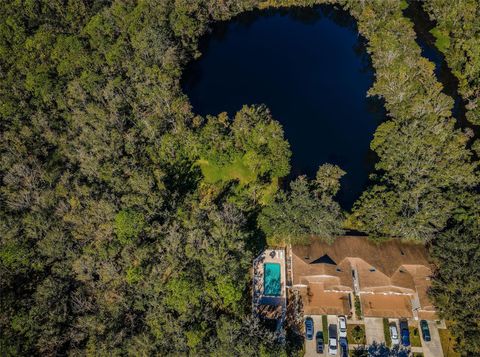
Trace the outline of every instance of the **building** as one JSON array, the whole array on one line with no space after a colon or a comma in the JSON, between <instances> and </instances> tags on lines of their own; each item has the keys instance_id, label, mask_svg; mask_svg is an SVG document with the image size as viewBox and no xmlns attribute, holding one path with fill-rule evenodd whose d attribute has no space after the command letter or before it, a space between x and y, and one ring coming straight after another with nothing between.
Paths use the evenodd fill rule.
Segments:
<instances>
[{"instance_id":1,"label":"building","mask_svg":"<svg viewBox=\"0 0 480 357\"><path fill-rule=\"evenodd\" d=\"M329 245L314 238L309 246L295 246L291 248L288 258L292 261L291 277L292 288L298 290L302 298L304 313L315 315L329 314L338 315L351 315L354 311L353 305L354 295L359 296L363 315L367 317L397 317L416 318L432 320L437 318L434 307L427 295L433 267L429 264L427 251L423 245L404 242L396 238L382 243L375 243L364 237L344 236L337 238L333 244Z\"/></svg>"}]
</instances>

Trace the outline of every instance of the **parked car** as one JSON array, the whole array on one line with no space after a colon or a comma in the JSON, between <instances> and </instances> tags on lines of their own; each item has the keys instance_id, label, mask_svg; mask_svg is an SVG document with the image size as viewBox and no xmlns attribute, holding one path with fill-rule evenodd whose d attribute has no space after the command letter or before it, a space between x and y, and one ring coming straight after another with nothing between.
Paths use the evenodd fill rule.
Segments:
<instances>
[{"instance_id":1,"label":"parked car","mask_svg":"<svg viewBox=\"0 0 480 357\"><path fill-rule=\"evenodd\" d=\"M339 316L338 319L339 333L339 337L342 338L342 337L346 338L347 336L347 321L345 316Z\"/></svg>"},{"instance_id":2,"label":"parked car","mask_svg":"<svg viewBox=\"0 0 480 357\"><path fill-rule=\"evenodd\" d=\"M337 325L333 324L330 324L329 327L329 334L328 353L331 355L336 355L337 353L338 348L337 341Z\"/></svg>"},{"instance_id":3,"label":"parked car","mask_svg":"<svg viewBox=\"0 0 480 357\"><path fill-rule=\"evenodd\" d=\"M428 324L426 320L421 320L420 323L422 334L424 341L428 342L431 341L431 337Z\"/></svg>"},{"instance_id":4,"label":"parked car","mask_svg":"<svg viewBox=\"0 0 480 357\"><path fill-rule=\"evenodd\" d=\"M400 341L399 342L399 337L397 328L396 324L391 324L389 327L390 334L391 338L391 344L394 345L399 345Z\"/></svg>"},{"instance_id":5,"label":"parked car","mask_svg":"<svg viewBox=\"0 0 480 357\"><path fill-rule=\"evenodd\" d=\"M341 357L348 357L348 342L346 338L347 337L340 337L339 339L339 343L341 351Z\"/></svg>"},{"instance_id":6,"label":"parked car","mask_svg":"<svg viewBox=\"0 0 480 357\"><path fill-rule=\"evenodd\" d=\"M410 346L410 341L408 325L408 321L405 319L401 319L399 323L400 325L400 329L401 339L402 345L406 347Z\"/></svg>"},{"instance_id":7,"label":"parked car","mask_svg":"<svg viewBox=\"0 0 480 357\"><path fill-rule=\"evenodd\" d=\"M306 338L307 340L311 340L313 339L314 331L314 323L312 318L311 317L307 317L305 320L305 328Z\"/></svg>"},{"instance_id":8,"label":"parked car","mask_svg":"<svg viewBox=\"0 0 480 357\"><path fill-rule=\"evenodd\" d=\"M324 351L324 344L323 333L322 331L318 331L316 334L316 349L317 353L322 354Z\"/></svg>"}]
</instances>

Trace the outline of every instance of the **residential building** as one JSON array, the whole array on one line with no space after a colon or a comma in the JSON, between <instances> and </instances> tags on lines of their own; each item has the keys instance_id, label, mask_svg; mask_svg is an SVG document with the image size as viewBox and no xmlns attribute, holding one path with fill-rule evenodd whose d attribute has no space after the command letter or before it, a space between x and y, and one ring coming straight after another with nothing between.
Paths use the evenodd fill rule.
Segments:
<instances>
[{"instance_id":1,"label":"residential building","mask_svg":"<svg viewBox=\"0 0 480 357\"><path fill-rule=\"evenodd\" d=\"M310 315L330 314L335 315L352 315L354 311L353 304L355 294L360 298L363 315L369 317L401 317L432 320L437 318L434 307L427 295L433 268L429 263L427 250L424 246L395 239L380 243L376 243L364 237L354 236L343 236L338 238L330 245L314 238L309 246L292 246L289 256L292 262L291 275L291 288L298 290L302 298L304 313Z\"/></svg>"}]
</instances>

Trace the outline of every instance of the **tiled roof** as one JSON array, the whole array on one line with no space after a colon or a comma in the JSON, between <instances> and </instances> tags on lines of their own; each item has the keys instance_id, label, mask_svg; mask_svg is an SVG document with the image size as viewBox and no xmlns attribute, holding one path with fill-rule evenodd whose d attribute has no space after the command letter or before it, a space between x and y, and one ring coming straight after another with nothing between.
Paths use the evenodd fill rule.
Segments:
<instances>
[{"instance_id":1,"label":"tiled roof","mask_svg":"<svg viewBox=\"0 0 480 357\"><path fill-rule=\"evenodd\" d=\"M435 310L428 298L427 291L430 284L429 277L432 273L426 248L422 245L405 242L395 239L380 243L375 243L365 237L349 236L338 237L331 246L317 238L313 238L309 246L292 246L293 284L309 286L313 283L321 283L324 291L354 291L352 275L352 270L356 270L359 286L361 292L380 294L391 293L413 294L417 292L422 310Z\"/></svg>"}]
</instances>

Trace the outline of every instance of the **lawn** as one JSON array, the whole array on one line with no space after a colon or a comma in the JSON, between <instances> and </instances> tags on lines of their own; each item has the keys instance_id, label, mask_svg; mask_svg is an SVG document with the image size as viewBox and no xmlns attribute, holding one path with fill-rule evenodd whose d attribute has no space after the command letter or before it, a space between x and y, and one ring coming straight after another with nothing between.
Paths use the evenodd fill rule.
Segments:
<instances>
[{"instance_id":1,"label":"lawn","mask_svg":"<svg viewBox=\"0 0 480 357\"><path fill-rule=\"evenodd\" d=\"M445 357L460 357L460 354L454 351L455 343L454 339L451 335L449 330L447 329L438 329L439 333L443 352Z\"/></svg>"},{"instance_id":2,"label":"lawn","mask_svg":"<svg viewBox=\"0 0 480 357\"><path fill-rule=\"evenodd\" d=\"M215 183L220 181L225 182L231 180L238 180L241 185L245 185L256 180L256 175L246 164L244 158L240 157L236 157L232 163L224 165L218 165L203 159L198 160L197 163L200 167L207 183Z\"/></svg>"},{"instance_id":3,"label":"lawn","mask_svg":"<svg viewBox=\"0 0 480 357\"><path fill-rule=\"evenodd\" d=\"M413 357L423 357L424 355L423 353L419 352L414 352L412 356Z\"/></svg>"},{"instance_id":4,"label":"lawn","mask_svg":"<svg viewBox=\"0 0 480 357\"><path fill-rule=\"evenodd\" d=\"M413 326L409 326L410 338L411 346L416 347L421 347L421 339L420 332L418 328Z\"/></svg>"},{"instance_id":5,"label":"lawn","mask_svg":"<svg viewBox=\"0 0 480 357\"><path fill-rule=\"evenodd\" d=\"M349 343L354 344L365 344L366 342L365 330L364 325L351 324L347 324L347 339Z\"/></svg>"}]
</instances>

